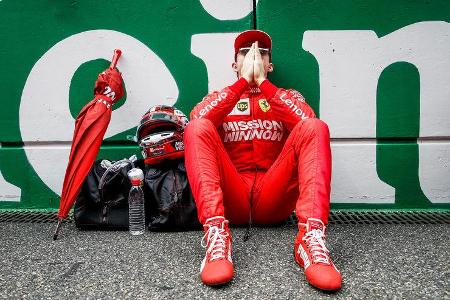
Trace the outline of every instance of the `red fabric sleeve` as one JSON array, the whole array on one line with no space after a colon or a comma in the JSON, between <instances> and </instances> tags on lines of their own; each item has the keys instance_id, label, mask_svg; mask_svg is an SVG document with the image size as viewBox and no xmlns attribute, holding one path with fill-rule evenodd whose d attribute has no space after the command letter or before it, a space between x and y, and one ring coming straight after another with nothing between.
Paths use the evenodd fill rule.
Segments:
<instances>
[{"instance_id":1,"label":"red fabric sleeve","mask_svg":"<svg viewBox=\"0 0 450 300\"><path fill-rule=\"evenodd\" d=\"M238 81L237 81L232 85L228 87L233 91L240 96L248 87L249 84L248 83L246 79L241 77Z\"/></svg>"},{"instance_id":2,"label":"red fabric sleeve","mask_svg":"<svg viewBox=\"0 0 450 300\"><path fill-rule=\"evenodd\" d=\"M234 84L219 91L214 92L204 97L203 100L194 107L190 114L190 119L205 118L211 121L216 127L220 126L223 120L233 109L237 102L240 98L241 94L248 88L248 82L243 78L238 79Z\"/></svg>"},{"instance_id":3,"label":"red fabric sleeve","mask_svg":"<svg viewBox=\"0 0 450 300\"><path fill-rule=\"evenodd\" d=\"M267 100L272 99L273 97L276 93L278 89L278 88L267 79L265 79L259 86L262 93L263 93Z\"/></svg>"},{"instance_id":4,"label":"red fabric sleeve","mask_svg":"<svg viewBox=\"0 0 450 300\"><path fill-rule=\"evenodd\" d=\"M298 122L307 118L315 118L316 116L313 110L306 102L303 96L298 91L291 89L287 90L278 88L267 79L259 86L262 92L271 106L276 118L278 118L284 121L288 130L291 131Z\"/></svg>"}]
</instances>

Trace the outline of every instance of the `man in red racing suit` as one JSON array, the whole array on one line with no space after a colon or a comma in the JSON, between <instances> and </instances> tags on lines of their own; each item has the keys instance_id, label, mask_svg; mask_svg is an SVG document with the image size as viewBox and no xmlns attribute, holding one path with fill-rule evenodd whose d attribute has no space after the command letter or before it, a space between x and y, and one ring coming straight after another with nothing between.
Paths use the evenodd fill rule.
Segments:
<instances>
[{"instance_id":1,"label":"man in red racing suit","mask_svg":"<svg viewBox=\"0 0 450 300\"><path fill-rule=\"evenodd\" d=\"M310 284L324 290L338 290L341 286L341 275L332 262L325 244L325 227L328 221L330 196L331 158L329 131L327 125L316 117L314 112L299 92L278 88L267 79L267 73L272 72L271 53L271 39L264 31L250 30L242 33L235 39L235 61L232 66L239 78L234 84L219 91L211 93L195 106L190 115L191 122L186 126L184 136L186 169L197 207L200 222L204 225L205 236L202 244L206 249L206 254L201 266L201 280L208 285L220 285L232 280L234 272L231 256L231 234L227 223L238 224L270 224L282 222L295 210L299 221L299 230L294 245L294 260L304 268L306 277Z\"/></svg>"}]
</instances>

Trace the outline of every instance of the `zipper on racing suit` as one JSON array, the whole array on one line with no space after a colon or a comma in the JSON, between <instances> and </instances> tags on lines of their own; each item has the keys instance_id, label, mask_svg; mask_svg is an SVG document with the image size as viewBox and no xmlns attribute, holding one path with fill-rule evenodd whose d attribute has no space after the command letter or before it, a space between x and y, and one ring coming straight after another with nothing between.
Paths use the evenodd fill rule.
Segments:
<instances>
[{"instance_id":1,"label":"zipper on racing suit","mask_svg":"<svg viewBox=\"0 0 450 300\"><path fill-rule=\"evenodd\" d=\"M255 174L254 179L251 190L250 199L250 204L249 217L249 221L244 237L244 241L246 241L248 240L250 236L250 232L252 227L252 212L253 196L254 188L256 181L258 169L256 164L255 169Z\"/></svg>"},{"instance_id":2,"label":"zipper on racing suit","mask_svg":"<svg viewBox=\"0 0 450 300\"><path fill-rule=\"evenodd\" d=\"M244 242L248 240L250 237L252 225L252 216L253 198L254 188L256 181L258 169L256 160L255 163L255 173L250 194L250 203L249 216L249 220L247 228L244 237ZM248 101L250 102L251 118L253 121L254 117L254 111L255 113L254 104L254 92L249 95L250 100ZM255 148L254 145L254 141L252 138L253 153Z\"/></svg>"}]
</instances>

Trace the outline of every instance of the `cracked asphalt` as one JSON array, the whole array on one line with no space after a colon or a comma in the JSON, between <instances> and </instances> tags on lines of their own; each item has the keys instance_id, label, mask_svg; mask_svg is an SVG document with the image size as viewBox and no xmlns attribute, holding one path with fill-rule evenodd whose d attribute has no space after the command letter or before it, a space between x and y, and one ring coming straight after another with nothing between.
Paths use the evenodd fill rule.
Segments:
<instances>
[{"instance_id":1,"label":"cracked asphalt","mask_svg":"<svg viewBox=\"0 0 450 300\"><path fill-rule=\"evenodd\" d=\"M294 262L292 252L296 228L292 225L253 228L250 239L244 243L245 228L232 228L236 275L232 282L220 288L206 287L199 280L199 268L204 252L200 245L201 232L156 233L147 231L144 235L136 237L129 235L127 231L79 231L73 223L65 224L57 242L51 239L55 224L11 223L0 223L0 252L2 260L0 271L0 298L5 299L224 299L444 299L450 299L450 225L329 225L327 243L333 258L344 277L343 289L336 293L324 293L308 285L300 268Z\"/></svg>"}]
</instances>

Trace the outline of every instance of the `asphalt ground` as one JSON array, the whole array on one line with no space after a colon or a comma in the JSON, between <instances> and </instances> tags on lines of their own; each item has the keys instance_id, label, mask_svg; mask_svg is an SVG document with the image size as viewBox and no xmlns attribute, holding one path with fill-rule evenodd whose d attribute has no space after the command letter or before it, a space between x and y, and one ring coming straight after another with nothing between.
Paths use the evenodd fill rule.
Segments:
<instances>
[{"instance_id":1,"label":"asphalt ground","mask_svg":"<svg viewBox=\"0 0 450 300\"><path fill-rule=\"evenodd\" d=\"M297 230L292 224L278 227L253 228L250 239L244 243L245 228L232 228L236 276L231 283L220 288L204 287L199 278L199 269L204 251L200 246L201 232L154 233L148 232L141 236L130 236L127 231L78 231L73 223L65 224L57 242L51 239L55 224L11 223L0 223L0 256L2 260L0 270L0 298L9 299L211 299L419 299L450 299L450 225L385 225L381 224L363 225L329 225L327 243L335 263L343 275L343 287L338 293L325 293L308 285L300 268L293 260L293 240Z\"/></svg>"}]
</instances>

